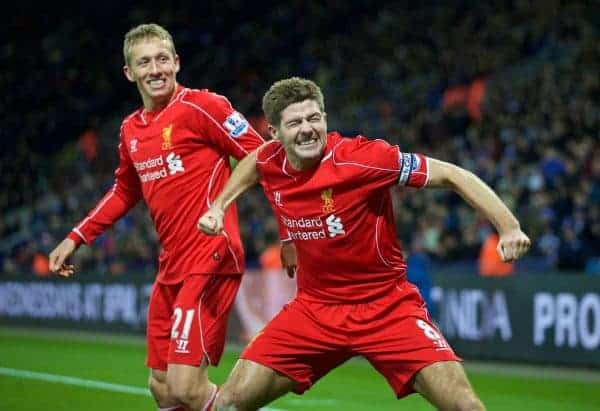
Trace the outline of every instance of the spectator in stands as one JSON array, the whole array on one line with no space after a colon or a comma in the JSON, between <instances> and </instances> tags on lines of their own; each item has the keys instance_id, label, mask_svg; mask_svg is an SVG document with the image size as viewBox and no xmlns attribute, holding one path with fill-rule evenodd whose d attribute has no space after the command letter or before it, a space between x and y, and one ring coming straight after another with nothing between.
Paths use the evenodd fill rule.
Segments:
<instances>
[{"instance_id":1,"label":"spectator in stands","mask_svg":"<svg viewBox=\"0 0 600 411\"><path fill-rule=\"evenodd\" d=\"M515 269L513 262L504 262L499 256L497 249L499 242L499 238L498 234L494 232L490 232L483 244L481 250L478 261L478 266L479 274L483 276L505 276L513 274Z\"/></svg>"}]
</instances>

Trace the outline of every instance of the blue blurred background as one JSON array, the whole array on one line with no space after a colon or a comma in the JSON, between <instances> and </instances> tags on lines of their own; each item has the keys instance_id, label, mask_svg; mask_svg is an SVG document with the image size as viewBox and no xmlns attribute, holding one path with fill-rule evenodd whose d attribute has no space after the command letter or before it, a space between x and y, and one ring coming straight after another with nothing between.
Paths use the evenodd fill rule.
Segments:
<instances>
[{"instance_id":1,"label":"blue blurred background","mask_svg":"<svg viewBox=\"0 0 600 411\"><path fill-rule=\"evenodd\" d=\"M419 152L469 168L495 189L520 220L533 242L532 253L515 267L501 268L478 261L492 232L488 223L453 193L438 191L396 191L398 234L414 268L413 279L439 267L465 273L560 273L581 275L600 273L600 10L598 1L423 1L419 2L325 1L250 2L227 0L216 2L170 2L161 7L139 6L134 2L97 2L65 8L58 3L30 8L26 1L1 17L0 72L1 153L0 178L0 276L11 279L30 273L47 274L45 256L111 185L117 158L118 127L122 118L141 104L136 90L123 76L122 38L130 26L155 21L171 31L183 66L178 81L192 88L207 88L226 95L266 138L266 125L260 109L261 96L273 81L294 75L312 78L324 89L330 128L351 136L359 133L399 144L402 150ZM93 247L82 247L74 261L82 271L114 276L134 271L154 273L159 244L144 206L140 205L97 240ZM239 201L241 226L249 267L258 266L260 255L277 239L276 224L260 189L253 190Z\"/></svg>"}]
</instances>

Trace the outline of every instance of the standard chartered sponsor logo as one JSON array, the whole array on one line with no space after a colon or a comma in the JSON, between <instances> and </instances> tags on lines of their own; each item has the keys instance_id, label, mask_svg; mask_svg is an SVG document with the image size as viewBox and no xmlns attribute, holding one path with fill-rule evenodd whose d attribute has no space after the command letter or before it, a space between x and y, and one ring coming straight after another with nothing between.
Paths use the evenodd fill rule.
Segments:
<instances>
[{"instance_id":1,"label":"standard chartered sponsor logo","mask_svg":"<svg viewBox=\"0 0 600 411\"><path fill-rule=\"evenodd\" d=\"M320 228L324 226L320 218L301 218L295 219L282 216L282 220L284 225L290 229L303 228Z\"/></svg>"},{"instance_id":2,"label":"standard chartered sponsor logo","mask_svg":"<svg viewBox=\"0 0 600 411\"><path fill-rule=\"evenodd\" d=\"M291 239L296 240L314 240L326 238L325 230L323 228L323 223L320 218L289 218L282 215L282 222L287 228Z\"/></svg>"},{"instance_id":3,"label":"standard chartered sponsor logo","mask_svg":"<svg viewBox=\"0 0 600 411\"><path fill-rule=\"evenodd\" d=\"M144 161L140 162L133 162L134 166L138 172L141 171L151 168L157 167L159 166L163 166L163 160L162 155L154 158L150 158Z\"/></svg>"},{"instance_id":4,"label":"standard chartered sponsor logo","mask_svg":"<svg viewBox=\"0 0 600 411\"><path fill-rule=\"evenodd\" d=\"M169 170L169 174L172 175L178 172L184 172L183 162L182 161L180 155L178 155L173 152L171 152L167 157L167 161Z\"/></svg>"},{"instance_id":5,"label":"standard chartered sponsor logo","mask_svg":"<svg viewBox=\"0 0 600 411\"><path fill-rule=\"evenodd\" d=\"M327 226L329 232L329 236L332 238L338 236L336 235L341 235L345 234L345 232L343 224L341 221L340 217L337 217L333 214L332 214L328 216L326 220Z\"/></svg>"},{"instance_id":6,"label":"standard chartered sponsor logo","mask_svg":"<svg viewBox=\"0 0 600 411\"><path fill-rule=\"evenodd\" d=\"M155 171L145 173L140 175L140 178L142 182L146 182L156 180L163 178L167 176L166 168L162 168L162 169Z\"/></svg>"},{"instance_id":7,"label":"standard chartered sponsor logo","mask_svg":"<svg viewBox=\"0 0 600 411\"><path fill-rule=\"evenodd\" d=\"M341 219L332 214L325 219L325 224L319 217L315 218L290 218L283 216L281 217L283 225L287 227L290 237L295 240L314 240L327 238L328 236L332 238L346 233Z\"/></svg>"},{"instance_id":8,"label":"standard chartered sponsor logo","mask_svg":"<svg viewBox=\"0 0 600 411\"><path fill-rule=\"evenodd\" d=\"M167 167L164 167L165 163L165 160L162 155L155 157L139 162L134 162L133 165L138 172L142 183L157 180L181 172L182 174L185 170L181 156L171 151L166 158L166 163Z\"/></svg>"}]
</instances>

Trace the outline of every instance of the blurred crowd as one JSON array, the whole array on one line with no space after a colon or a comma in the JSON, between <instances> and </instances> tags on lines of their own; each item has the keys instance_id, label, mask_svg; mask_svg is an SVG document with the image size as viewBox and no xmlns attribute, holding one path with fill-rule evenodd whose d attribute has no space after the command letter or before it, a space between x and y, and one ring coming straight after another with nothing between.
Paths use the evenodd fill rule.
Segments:
<instances>
[{"instance_id":1,"label":"blurred crowd","mask_svg":"<svg viewBox=\"0 0 600 411\"><path fill-rule=\"evenodd\" d=\"M122 76L122 36L132 25L154 21L170 29L183 65L178 79L186 86L210 89L227 96L266 138L268 133L260 108L262 94L274 80L295 75L312 78L324 89L330 129L349 136L360 134L398 144L402 150L418 152L468 168L492 186L516 215L533 241L531 256L538 271L600 272L600 14L593 2L490 1L473 4L467 1L425 2L420 6L331 0L323 2L293 1L271 5L228 0L213 4L153 10L122 4L123 16L115 16L98 4L72 11L81 17L72 20L51 12L32 15L24 10L0 29L8 40L0 46L0 61L6 69L0 76L4 99L0 99L2 150L0 168L0 273L46 272L45 256L112 184L112 173L117 164L118 129L122 118L140 104L135 88ZM433 262L474 261L493 228L456 195L447 191L394 189L398 234L407 253L419 253ZM159 245L145 206L140 204L90 247L82 247L74 261L80 268L116 274L155 267ZM250 266L258 260L260 253L277 240L277 225L261 191L256 187L238 202L243 240Z\"/></svg>"}]
</instances>

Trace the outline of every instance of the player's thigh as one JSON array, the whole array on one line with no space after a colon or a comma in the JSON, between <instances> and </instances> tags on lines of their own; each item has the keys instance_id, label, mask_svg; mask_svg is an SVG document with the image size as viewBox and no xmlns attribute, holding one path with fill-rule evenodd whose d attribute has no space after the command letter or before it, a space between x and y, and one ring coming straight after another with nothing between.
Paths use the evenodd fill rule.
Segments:
<instances>
[{"instance_id":1,"label":"player's thigh","mask_svg":"<svg viewBox=\"0 0 600 411\"><path fill-rule=\"evenodd\" d=\"M150 369L149 376L150 383L155 382L159 384L166 384L167 373L166 370L154 369Z\"/></svg>"},{"instance_id":2,"label":"player's thigh","mask_svg":"<svg viewBox=\"0 0 600 411\"><path fill-rule=\"evenodd\" d=\"M290 378L278 373L272 369L258 363L249 360L239 359L227 380L221 388L217 402L217 405L235 405L244 409L254 409L266 404L293 390L296 386L296 382Z\"/></svg>"},{"instance_id":3,"label":"player's thigh","mask_svg":"<svg viewBox=\"0 0 600 411\"><path fill-rule=\"evenodd\" d=\"M167 379L167 374L165 370L154 369L150 369L148 383L151 391L155 397L163 398L168 396L167 384L166 377Z\"/></svg>"},{"instance_id":4,"label":"player's thigh","mask_svg":"<svg viewBox=\"0 0 600 411\"><path fill-rule=\"evenodd\" d=\"M182 364L169 364L166 375L166 379L169 390L176 394L183 395L188 392L193 392L203 388L209 389L211 386L208 375L208 363L204 359L201 364L197 366L193 366Z\"/></svg>"},{"instance_id":5,"label":"player's thigh","mask_svg":"<svg viewBox=\"0 0 600 411\"><path fill-rule=\"evenodd\" d=\"M167 374L166 370L152 369L151 368L149 378L149 387L152 394L159 407L167 407L176 404L176 403L170 394L167 383Z\"/></svg>"},{"instance_id":6,"label":"player's thigh","mask_svg":"<svg viewBox=\"0 0 600 411\"><path fill-rule=\"evenodd\" d=\"M457 361L445 361L434 363L420 370L413 378L413 388L435 406L440 409L459 409L482 410L483 406L474 392L461 363Z\"/></svg>"}]
</instances>

